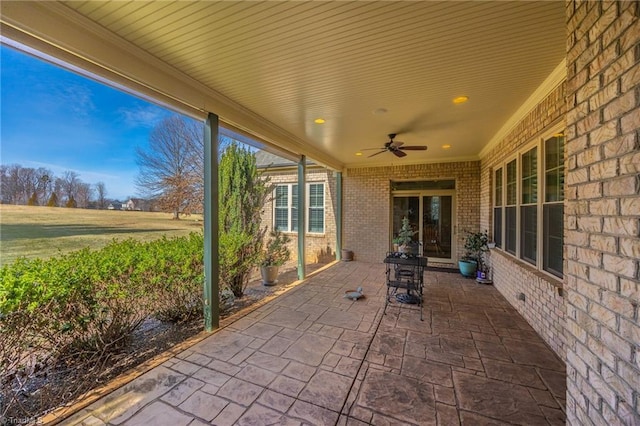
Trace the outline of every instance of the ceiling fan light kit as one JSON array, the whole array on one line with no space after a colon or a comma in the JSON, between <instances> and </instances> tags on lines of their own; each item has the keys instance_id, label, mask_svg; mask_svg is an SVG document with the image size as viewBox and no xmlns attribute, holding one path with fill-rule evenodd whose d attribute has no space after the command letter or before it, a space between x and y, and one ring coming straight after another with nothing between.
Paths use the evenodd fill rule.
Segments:
<instances>
[{"instance_id":1,"label":"ceiling fan light kit","mask_svg":"<svg viewBox=\"0 0 640 426\"><path fill-rule=\"evenodd\" d=\"M422 151L427 150L427 146L422 145L420 146L404 146L403 147L404 143L400 141L393 141L398 134L392 133L388 135L389 139L382 148L366 148L362 150L371 150L376 149L380 151L368 156L368 158L375 156L387 151L392 153L396 156L400 158L404 157L408 154L403 151L411 150L418 151Z\"/></svg>"}]
</instances>

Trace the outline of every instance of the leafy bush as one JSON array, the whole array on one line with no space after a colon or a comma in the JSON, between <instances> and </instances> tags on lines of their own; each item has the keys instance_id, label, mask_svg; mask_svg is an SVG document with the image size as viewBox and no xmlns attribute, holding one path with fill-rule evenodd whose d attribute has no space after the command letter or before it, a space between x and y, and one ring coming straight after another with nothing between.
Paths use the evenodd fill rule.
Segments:
<instances>
[{"instance_id":1,"label":"leafy bush","mask_svg":"<svg viewBox=\"0 0 640 426\"><path fill-rule=\"evenodd\" d=\"M3 333L0 342L12 340L27 318L34 335L21 341L22 346L35 346L47 351L100 351L125 342L127 337L149 316L154 315L163 320L184 320L196 317L200 314L203 276L203 235L192 234L187 237L160 240L144 243L133 240L115 241L98 251L82 250L47 260L31 260L21 259L0 269L0 329Z\"/></svg>"},{"instance_id":2,"label":"leafy bush","mask_svg":"<svg viewBox=\"0 0 640 426\"><path fill-rule=\"evenodd\" d=\"M280 231L281 230L273 229L269 235L269 239L265 244L261 260L261 266L281 266L290 259L290 251L287 245L290 241L290 237Z\"/></svg>"},{"instance_id":3,"label":"leafy bush","mask_svg":"<svg viewBox=\"0 0 640 426\"><path fill-rule=\"evenodd\" d=\"M158 319L165 321L183 321L197 318L202 315L203 311L202 303L204 275L203 250L204 243L202 234L191 233L188 237L169 239L164 238L152 244L150 248L151 256L146 259L148 263L142 268L145 272L147 282L151 287L149 291L153 298L154 314Z\"/></svg>"},{"instance_id":4,"label":"leafy bush","mask_svg":"<svg viewBox=\"0 0 640 426\"><path fill-rule=\"evenodd\" d=\"M268 177L261 175L257 168L255 154L232 141L221 154L219 169L219 213L220 257L221 282L237 297L242 297L252 270L259 262L266 228L261 228L262 219L261 215L266 201L273 189Z\"/></svg>"},{"instance_id":5,"label":"leafy bush","mask_svg":"<svg viewBox=\"0 0 640 426\"><path fill-rule=\"evenodd\" d=\"M190 236L146 242L139 242L135 240L114 241L102 249L95 251L85 249L46 260L22 258L0 269L0 417L5 415L4 411L22 407L19 394L30 383L42 383L50 365L64 363L69 359L89 365L106 360L109 353L124 346L144 320L153 316L164 321L179 321L197 318L202 315L202 298L204 275L202 234L193 232Z\"/></svg>"},{"instance_id":6,"label":"leafy bush","mask_svg":"<svg viewBox=\"0 0 640 426\"><path fill-rule=\"evenodd\" d=\"M242 297L247 284L251 270L257 264L260 253L254 249L254 237L248 233L244 232L235 232L231 233L220 233L219 257L220 267L220 285L221 289L227 289L231 291L235 297Z\"/></svg>"}]
</instances>

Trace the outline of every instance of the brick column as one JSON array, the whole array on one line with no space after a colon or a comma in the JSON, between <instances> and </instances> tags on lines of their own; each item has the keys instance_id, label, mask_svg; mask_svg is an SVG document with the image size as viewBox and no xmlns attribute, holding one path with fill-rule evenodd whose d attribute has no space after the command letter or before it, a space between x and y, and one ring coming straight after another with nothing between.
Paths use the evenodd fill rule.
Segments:
<instances>
[{"instance_id":1,"label":"brick column","mask_svg":"<svg viewBox=\"0 0 640 426\"><path fill-rule=\"evenodd\" d=\"M640 3L636 1L567 1L567 160L565 223L565 283L567 294L566 335L567 345L567 422L574 425L607 424L640 425L640 332L638 306L640 302L639 270L640 246L640 136Z\"/></svg>"}]
</instances>

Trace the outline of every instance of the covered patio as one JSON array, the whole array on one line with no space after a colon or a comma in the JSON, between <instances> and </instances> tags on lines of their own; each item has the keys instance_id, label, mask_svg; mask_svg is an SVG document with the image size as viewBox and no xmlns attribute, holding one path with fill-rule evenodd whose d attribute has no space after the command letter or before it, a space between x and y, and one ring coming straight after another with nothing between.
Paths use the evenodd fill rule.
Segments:
<instances>
[{"instance_id":1,"label":"covered patio","mask_svg":"<svg viewBox=\"0 0 640 426\"><path fill-rule=\"evenodd\" d=\"M105 411L86 410L68 422L139 424L152 418L172 424L225 423L411 423L562 423L566 385L566 420L569 425L640 424L639 306L640 302L640 90L640 3L632 1L569 1L273 2L4 2L0 18L1 42L205 122L205 329L217 327L217 135L231 132L298 164L297 223L305 224L306 159L324 167L336 182L322 201L336 212L332 248L339 259L342 247L353 251L358 262L338 265L224 329L98 403ZM442 219L425 207L437 196L447 197L447 257L439 259L453 267L464 254L464 231L487 231L496 244L490 263L494 287L481 287L449 273L430 273L425 298L428 314L423 324L407 308L381 315L383 289L381 255L390 249L397 229L394 224L396 201L404 196L426 236L427 219ZM368 298L355 303L342 299L343 290L362 284ZM299 259L304 259L306 231L297 233ZM298 261L299 277L305 277L305 261ZM410 202L423 200L416 210Z\"/></svg>"},{"instance_id":2,"label":"covered patio","mask_svg":"<svg viewBox=\"0 0 640 426\"><path fill-rule=\"evenodd\" d=\"M340 262L310 278L288 292L242 317L68 418L61 424L160 425L249 425L276 424L299 425L413 424L417 425L500 424L555 425L565 423L565 365L493 286L481 285L456 273L425 271L424 321L420 321L416 306L392 303L383 314L386 291L383 263ZM344 298L345 291L362 285L365 298L355 301Z\"/></svg>"}]
</instances>

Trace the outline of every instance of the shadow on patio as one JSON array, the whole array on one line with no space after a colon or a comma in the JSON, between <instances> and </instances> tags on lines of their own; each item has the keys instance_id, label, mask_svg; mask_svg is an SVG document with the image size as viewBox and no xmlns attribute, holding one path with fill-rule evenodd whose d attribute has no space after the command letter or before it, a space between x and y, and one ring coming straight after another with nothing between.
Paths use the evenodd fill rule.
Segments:
<instances>
[{"instance_id":1,"label":"shadow on patio","mask_svg":"<svg viewBox=\"0 0 640 426\"><path fill-rule=\"evenodd\" d=\"M522 424L533 425L564 424L565 366L543 342L533 330L492 286L479 285L454 273L427 271L425 275L425 320L421 322L415 306L393 304L383 316L385 289L383 265L356 262L338 264L312 277L303 284L245 316L67 419L63 424L164 425L243 425L292 424L333 425L386 424L447 425ZM354 302L343 297L345 290L362 286L366 297Z\"/></svg>"}]
</instances>

